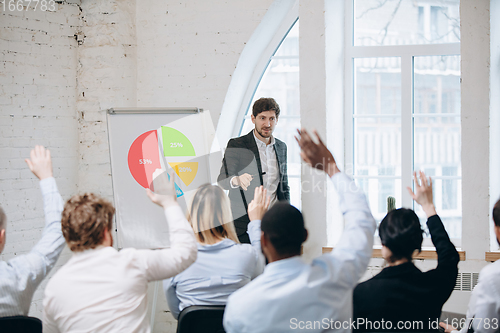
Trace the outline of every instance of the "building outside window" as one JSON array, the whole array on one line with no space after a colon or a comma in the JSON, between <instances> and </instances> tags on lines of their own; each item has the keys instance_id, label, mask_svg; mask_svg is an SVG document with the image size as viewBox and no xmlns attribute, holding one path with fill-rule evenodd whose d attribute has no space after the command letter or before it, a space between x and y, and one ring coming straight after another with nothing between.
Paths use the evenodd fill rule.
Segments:
<instances>
[{"instance_id":1,"label":"building outside window","mask_svg":"<svg viewBox=\"0 0 500 333\"><path fill-rule=\"evenodd\" d=\"M407 191L405 186L412 186L412 171L424 170L433 179L434 195L437 211L456 246L460 246L462 229L461 212L460 61L460 41L459 0L432 0L412 1L390 0L347 0L346 31L346 108L345 112L346 146L346 169L366 192L372 212L378 222L385 216L387 196L396 197L396 207L415 207ZM424 226L426 219L419 206L415 208ZM432 245L428 238L423 245Z\"/></svg>"}]
</instances>

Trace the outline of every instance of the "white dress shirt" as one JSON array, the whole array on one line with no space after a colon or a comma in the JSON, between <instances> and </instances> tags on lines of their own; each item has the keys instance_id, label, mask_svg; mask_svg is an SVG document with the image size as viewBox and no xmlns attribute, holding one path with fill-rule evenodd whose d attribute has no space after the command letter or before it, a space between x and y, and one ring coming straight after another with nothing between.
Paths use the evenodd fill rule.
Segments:
<instances>
[{"instance_id":1,"label":"white dress shirt","mask_svg":"<svg viewBox=\"0 0 500 333\"><path fill-rule=\"evenodd\" d=\"M169 224L171 247L167 249L149 250L125 249L119 252L110 246L103 246L81 252L74 253L72 257L54 276L49 282L45 290L43 327L45 332L150 332L149 320L146 318L148 282L165 279L180 273L195 261L197 250L193 231L179 206L165 208L165 215Z\"/></svg>"},{"instance_id":2,"label":"white dress shirt","mask_svg":"<svg viewBox=\"0 0 500 333\"><path fill-rule=\"evenodd\" d=\"M471 325L471 321L475 333L488 332L498 332L500 327L500 260L483 268L480 273L478 283L471 294L467 312L467 320L465 324L459 332L466 333ZM448 324L454 324L449 322Z\"/></svg>"},{"instance_id":3,"label":"white dress shirt","mask_svg":"<svg viewBox=\"0 0 500 333\"><path fill-rule=\"evenodd\" d=\"M266 173L262 175L263 179L263 187L267 190L268 194L271 198L269 208L278 201L277 195L277 191L280 181L280 176L279 167L275 150L275 138L271 135L271 140L268 145L256 137L254 131L252 131L259 153L261 163L261 167L262 173ZM236 176L231 178L230 184L232 188L237 188L237 185L233 185L232 181Z\"/></svg>"},{"instance_id":4,"label":"white dress shirt","mask_svg":"<svg viewBox=\"0 0 500 333\"><path fill-rule=\"evenodd\" d=\"M29 253L17 256L7 262L0 260L0 317L20 315L27 315L29 310L33 295L38 286L55 264L64 247L65 243L61 230L61 213L63 209L63 204L62 199L58 191L55 179L51 177L40 181L40 185L43 197L45 217L45 228L41 238Z\"/></svg>"},{"instance_id":5,"label":"white dress shirt","mask_svg":"<svg viewBox=\"0 0 500 333\"><path fill-rule=\"evenodd\" d=\"M265 263L261 250L260 241L261 232L260 225L260 220L253 220L248 225L248 232L251 244L238 244L227 238L213 245L204 245L198 244L198 256L195 263L187 269L173 278L164 281L164 289L169 307L174 318L178 318L181 311L188 306L197 305L226 305L228 296L248 283L257 276L262 273Z\"/></svg>"},{"instance_id":6,"label":"white dress shirt","mask_svg":"<svg viewBox=\"0 0 500 333\"><path fill-rule=\"evenodd\" d=\"M345 228L341 240L332 252L318 257L310 265L297 256L273 262L267 265L262 275L234 293L229 297L224 316L224 327L227 333L244 332L252 333L265 332L271 333L301 331L314 332L351 332L352 310L352 291L365 271L372 254L373 237L376 226L364 195L351 179L342 173L338 173L331 178L339 195L339 205L345 219Z\"/></svg>"},{"instance_id":7,"label":"white dress shirt","mask_svg":"<svg viewBox=\"0 0 500 333\"><path fill-rule=\"evenodd\" d=\"M262 176L263 178L263 185L265 189L267 189L268 194L271 198L270 207L278 201L277 196L277 190L279 185L280 179L279 167L275 150L275 138L271 135L271 140L269 144L267 144L257 138L254 129L253 133L254 137L259 153L261 164L262 173L266 173Z\"/></svg>"}]
</instances>

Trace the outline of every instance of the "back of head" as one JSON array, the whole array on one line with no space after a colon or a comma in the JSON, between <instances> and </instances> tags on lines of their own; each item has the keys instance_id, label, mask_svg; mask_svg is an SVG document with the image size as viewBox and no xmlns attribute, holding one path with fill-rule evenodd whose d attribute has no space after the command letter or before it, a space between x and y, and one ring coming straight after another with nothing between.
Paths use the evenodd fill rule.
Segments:
<instances>
[{"instance_id":1,"label":"back of head","mask_svg":"<svg viewBox=\"0 0 500 333\"><path fill-rule=\"evenodd\" d=\"M495 225L495 226L500 227L500 200L498 200L494 206L493 211L493 218Z\"/></svg>"},{"instance_id":2,"label":"back of head","mask_svg":"<svg viewBox=\"0 0 500 333\"><path fill-rule=\"evenodd\" d=\"M302 213L296 208L285 202L278 202L269 209L263 216L261 224L261 229L266 237L268 238L279 256L288 257L296 255L300 255L302 243L307 239L307 232L305 228Z\"/></svg>"},{"instance_id":3,"label":"back of head","mask_svg":"<svg viewBox=\"0 0 500 333\"><path fill-rule=\"evenodd\" d=\"M76 195L67 201L63 210L61 223L62 227L62 232L71 251L77 252L95 248L104 241L104 230L112 231L112 220L115 210L110 202L92 193L86 193L82 195Z\"/></svg>"},{"instance_id":4,"label":"back of head","mask_svg":"<svg viewBox=\"0 0 500 333\"><path fill-rule=\"evenodd\" d=\"M405 258L411 261L413 252L417 249L420 253L423 239L423 232L418 217L413 210L404 208L390 211L382 221L379 227L379 233L382 244L391 250L392 254L391 260L393 261Z\"/></svg>"},{"instance_id":5,"label":"back of head","mask_svg":"<svg viewBox=\"0 0 500 333\"><path fill-rule=\"evenodd\" d=\"M280 109L278 103L272 98L260 98L253 104L252 113L255 118L258 114L262 112L269 111L275 111L276 115L276 118L278 118L280 113Z\"/></svg>"},{"instance_id":6,"label":"back of head","mask_svg":"<svg viewBox=\"0 0 500 333\"><path fill-rule=\"evenodd\" d=\"M6 215L4 211L0 205L0 231L4 229L6 229Z\"/></svg>"},{"instance_id":7,"label":"back of head","mask_svg":"<svg viewBox=\"0 0 500 333\"><path fill-rule=\"evenodd\" d=\"M229 200L227 196L219 186L210 184L206 184L199 187L193 198L190 210L190 215L189 219L199 243L213 244L225 238L229 238L235 242L239 243L235 230Z\"/></svg>"}]
</instances>

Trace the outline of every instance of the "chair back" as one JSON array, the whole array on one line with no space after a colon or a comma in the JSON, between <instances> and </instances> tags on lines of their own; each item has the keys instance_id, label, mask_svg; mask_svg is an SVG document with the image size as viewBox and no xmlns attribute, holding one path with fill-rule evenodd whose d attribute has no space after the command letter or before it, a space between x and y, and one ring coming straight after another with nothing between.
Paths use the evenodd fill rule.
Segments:
<instances>
[{"instance_id":1,"label":"chair back","mask_svg":"<svg viewBox=\"0 0 500 333\"><path fill-rule=\"evenodd\" d=\"M0 332L5 333L42 333L42 322L39 318L24 316L13 316L9 317L0 317Z\"/></svg>"},{"instance_id":2,"label":"chair back","mask_svg":"<svg viewBox=\"0 0 500 333\"><path fill-rule=\"evenodd\" d=\"M185 308L180 314L178 321L177 333L225 333L223 326L223 317L225 306L212 306L196 305Z\"/></svg>"}]
</instances>

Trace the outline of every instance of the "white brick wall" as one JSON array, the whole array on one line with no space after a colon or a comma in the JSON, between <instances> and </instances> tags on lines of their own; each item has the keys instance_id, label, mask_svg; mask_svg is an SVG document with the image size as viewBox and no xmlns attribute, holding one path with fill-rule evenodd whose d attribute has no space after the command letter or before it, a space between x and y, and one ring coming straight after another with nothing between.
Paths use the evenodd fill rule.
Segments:
<instances>
[{"instance_id":1,"label":"white brick wall","mask_svg":"<svg viewBox=\"0 0 500 333\"><path fill-rule=\"evenodd\" d=\"M43 207L38 182L26 166L24 161L34 144L42 144L50 148L53 159L54 172L62 197L66 199L76 191L78 138L75 104L76 100L76 42L73 37L80 23L80 11L77 5L65 4L58 4L55 12L43 12L32 8L22 12L0 12L0 204L4 209L8 218L6 247L0 258L6 260L28 252L40 238L44 223ZM45 279L35 293L29 315L41 318L43 291L48 280ZM67 260L69 251L65 249L52 273Z\"/></svg>"},{"instance_id":2,"label":"white brick wall","mask_svg":"<svg viewBox=\"0 0 500 333\"><path fill-rule=\"evenodd\" d=\"M240 1L212 1L197 0L193 1L137 1L137 47L138 67L137 106L194 106L210 110L216 127L218 119L231 78L242 50L272 2L271 0Z\"/></svg>"},{"instance_id":3,"label":"white brick wall","mask_svg":"<svg viewBox=\"0 0 500 333\"><path fill-rule=\"evenodd\" d=\"M24 161L35 144L47 145L52 151L55 176L64 200L77 192L92 191L111 199L112 195L105 109L113 107L156 106L196 106L211 110L216 125L231 77L241 52L273 0L239 1L214 0L209 2L202 0L178 2L158 0L137 0L119 1L97 0L89 1L67 0L57 6L54 12L29 11L0 13L0 203L5 210L9 219L7 245L0 259L6 260L30 250L39 238L44 222L41 195L36 181L26 167ZM156 315L155 332L175 332L176 323L168 312L161 286ZM41 317L45 281L35 294L30 315ZM83 44L78 46L74 36L80 30L85 36ZM67 261L70 254L66 248L57 266Z\"/></svg>"},{"instance_id":4,"label":"white brick wall","mask_svg":"<svg viewBox=\"0 0 500 333\"><path fill-rule=\"evenodd\" d=\"M112 201L111 172L110 168L106 121L106 109L114 107L136 106L136 65L135 46L136 42L135 31L135 1L113 1L101 0L82 3L84 43L78 49L78 85L77 104L79 127L79 173L78 184L81 192L89 191L98 193Z\"/></svg>"}]
</instances>

